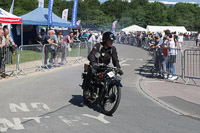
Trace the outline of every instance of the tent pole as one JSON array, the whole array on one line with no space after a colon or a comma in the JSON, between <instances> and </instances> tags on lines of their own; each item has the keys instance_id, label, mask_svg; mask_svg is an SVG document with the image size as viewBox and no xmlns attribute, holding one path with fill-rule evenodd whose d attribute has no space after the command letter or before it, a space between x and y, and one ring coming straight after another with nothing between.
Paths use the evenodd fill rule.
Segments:
<instances>
[{"instance_id":1,"label":"tent pole","mask_svg":"<svg viewBox=\"0 0 200 133\"><path fill-rule=\"evenodd\" d=\"M23 24L21 24L21 46L23 46Z\"/></svg>"}]
</instances>

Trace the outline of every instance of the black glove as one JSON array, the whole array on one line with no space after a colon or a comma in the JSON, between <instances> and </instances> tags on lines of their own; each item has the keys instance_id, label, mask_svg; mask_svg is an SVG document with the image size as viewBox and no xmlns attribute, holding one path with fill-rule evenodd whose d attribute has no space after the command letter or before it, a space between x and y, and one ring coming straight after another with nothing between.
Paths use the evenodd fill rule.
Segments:
<instances>
[{"instance_id":1,"label":"black glove","mask_svg":"<svg viewBox=\"0 0 200 133\"><path fill-rule=\"evenodd\" d=\"M92 62L92 66L95 70L96 69L98 68L98 64L94 62L93 64Z\"/></svg>"},{"instance_id":2,"label":"black glove","mask_svg":"<svg viewBox=\"0 0 200 133\"><path fill-rule=\"evenodd\" d=\"M121 75L123 75L124 74L122 70L120 69L118 69L118 73Z\"/></svg>"}]
</instances>

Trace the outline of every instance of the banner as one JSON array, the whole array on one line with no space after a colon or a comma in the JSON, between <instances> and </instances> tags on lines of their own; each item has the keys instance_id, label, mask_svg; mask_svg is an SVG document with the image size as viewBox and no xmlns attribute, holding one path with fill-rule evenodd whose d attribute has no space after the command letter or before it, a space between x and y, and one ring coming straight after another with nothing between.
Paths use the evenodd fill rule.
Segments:
<instances>
[{"instance_id":1,"label":"banner","mask_svg":"<svg viewBox=\"0 0 200 133\"><path fill-rule=\"evenodd\" d=\"M62 13L62 19L66 20L67 22L68 18L68 9L64 9Z\"/></svg>"},{"instance_id":2,"label":"banner","mask_svg":"<svg viewBox=\"0 0 200 133\"><path fill-rule=\"evenodd\" d=\"M114 21L112 25L112 30L115 31L117 25L117 21Z\"/></svg>"},{"instance_id":3,"label":"banner","mask_svg":"<svg viewBox=\"0 0 200 133\"><path fill-rule=\"evenodd\" d=\"M11 6L10 11L11 15L13 12L14 4L14 0L13 0Z\"/></svg>"},{"instance_id":4,"label":"banner","mask_svg":"<svg viewBox=\"0 0 200 133\"><path fill-rule=\"evenodd\" d=\"M38 0L38 7L44 8L44 0Z\"/></svg>"},{"instance_id":5,"label":"banner","mask_svg":"<svg viewBox=\"0 0 200 133\"><path fill-rule=\"evenodd\" d=\"M77 15L77 14L78 0L74 0L74 2L72 14L72 27L76 27Z\"/></svg>"},{"instance_id":6,"label":"banner","mask_svg":"<svg viewBox=\"0 0 200 133\"><path fill-rule=\"evenodd\" d=\"M48 11L48 25L52 25L52 16L53 6L54 0L49 0Z\"/></svg>"},{"instance_id":7,"label":"banner","mask_svg":"<svg viewBox=\"0 0 200 133\"><path fill-rule=\"evenodd\" d=\"M81 22L81 20L79 20L76 22L76 26L77 24L79 26Z\"/></svg>"}]
</instances>

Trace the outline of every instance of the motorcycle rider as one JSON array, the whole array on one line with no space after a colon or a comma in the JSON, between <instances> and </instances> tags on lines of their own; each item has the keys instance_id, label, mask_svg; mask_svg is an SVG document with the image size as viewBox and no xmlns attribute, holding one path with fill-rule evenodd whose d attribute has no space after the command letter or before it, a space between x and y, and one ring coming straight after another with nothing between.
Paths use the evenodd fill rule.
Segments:
<instances>
[{"instance_id":1,"label":"motorcycle rider","mask_svg":"<svg viewBox=\"0 0 200 133\"><path fill-rule=\"evenodd\" d=\"M97 60L97 58L95 58L95 54L98 52L101 54L100 58L98 59L99 63L103 63L107 65L109 64L111 59L112 59L112 61L113 65L119 69L118 73L121 75L123 75L123 71L119 68L121 68L119 62L116 47L112 45L114 40L116 39L113 33L111 32L105 32L103 35L102 42L98 43L94 46L92 50L89 54L88 57L89 62L90 60L90 64L88 68L86 77L85 77L82 85L82 89L84 89L84 90L89 88L90 81L95 73L98 67Z\"/></svg>"}]
</instances>

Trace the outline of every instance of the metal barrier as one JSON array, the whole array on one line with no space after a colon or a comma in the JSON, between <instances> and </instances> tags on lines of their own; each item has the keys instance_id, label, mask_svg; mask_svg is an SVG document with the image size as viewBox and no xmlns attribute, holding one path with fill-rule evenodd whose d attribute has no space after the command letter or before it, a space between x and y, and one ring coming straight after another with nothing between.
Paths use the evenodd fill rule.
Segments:
<instances>
[{"instance_id":1,"label":"metal barrier","mask_svg":"<svg viewBox=\"0 0 200 133\"><path fill-rule=\"evenodd\" d=\"M196 47L197 45L196 46L196 41L190 40L184 40L183 42L183 46L190 47Z\"/></svg>"},{"instance_id":2,"label":"metal barrier","mask_svg":"<svg viewBox=\"0 0 200 133\"><path fill-rule=\"evenodd\" d=\"M49 70L49 68L54 66L55 67L62 65L66 65L64 64L68 63L66 58L67 56L67 52L69 51L67 51L69 46L68 45L70 44L65 44L67 43L63 44L58 47L52 47L52 45L50 44L45 44L43 48L42 64L43 68L48 68Z\"/></svg>"},{"instance_id":3,"label":"metal barrier","mask_svg":"<svg viewBox=\"0 0 200 133\"><path fill-rule=\"evenodd\" d=\"M186 49L184 52L184 79L187 78L189 79L186 81L186 85L188 83L191 78L192 80L192 81L196 84L194 80L195 79L200 79L200 50L198 49Z\"/></svg>"},{"instance_id":4,"label":"metal barrier","mask_svg":"<svg viewBox=\"0 0 200 133\"><path fill-rule=\"evenodd\" d=\"M19 73L18 74L22 72L26 75L25 71L23 70L29 69L36 68L36 72L37 70L41 70L42 66L43 50L43 45L39 44L34 44L36 45L32 44L34 45L24 45L19 47L18 60L19 65L18 66Z\"/></svg>"},{"instance_id":5,"label":"metal barrier","mask_svg":"<svg viewBox=\"0 0 200 133\"><path fill-rule=\"evenodd\" d=\"M156 48L158 49L154 50L154 65L155 69L156 70L152 71L152 75L155 72L159 74L163 74L163 76L168 75L172 75L177 76L183 78L183 63L182 53L181 49L176 48L164 49L165 48L161 49Z\"/></svg>"},{"instance_id":6,"label":"metal barrier","mask_svg":"<svg viewBox=\"0 0 200 133\"><path fill-rule=\"evenodd\" d=\"M93 43L85 42L81 42L80 52L80 56L83 57L87 57L90 51L91 51L95 44Z\"/></svg>"},{"instance_id":7,"label":"metal barrier","mask_svg":"<svg viewBox=\"0 0 200 133\"><path fill-rule=\"evenodd\" d=\"M4 46L4 47L0 49L1 53L1 69L2 73L8 74L9 76L14 75L12 76L17 76L16 70L17 72L16 57L16 51L14 47L12 46Z\"/></svg>"},{"instance_id":8,"label":"metal barrier","mask_svg":"<svg viewBox=\"0 0 200 133\"><path fill-rule=\"evenodd\" d=\"M74 61L74 63L75 63L81 60L81 52L80 54L81 50L81 43L80 42L76 42L78 43L69 44L70 48L69 46L68 55L67 53L68 58L69 58L73 57Z\"/></svg>"}]
</instances>

